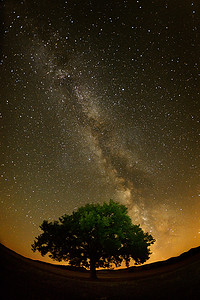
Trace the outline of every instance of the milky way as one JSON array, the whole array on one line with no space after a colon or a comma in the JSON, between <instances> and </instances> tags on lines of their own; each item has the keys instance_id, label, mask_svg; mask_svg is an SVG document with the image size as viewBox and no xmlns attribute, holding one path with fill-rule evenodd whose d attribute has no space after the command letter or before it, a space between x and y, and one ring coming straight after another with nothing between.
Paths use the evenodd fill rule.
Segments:
<instances>
[{"instance_id":1,"label":"milky way","mask_svg":"<svg viewBox=\"0 0 200 300\"><path fill-rule=\"evenodd\" d=\"M126 205L133 222L139 224L156 238L152 259L157 260L175 255L200 244L200 218L199 147L200 47L200 5L197 1L35 1L2 1L3 11L3 27L1 62L2 143L1 184L1 225L0 236L2 243L21 253L34 258L29 246L39 231L39 226L44 219L53 220L66 213L70 213L78 207L87 203L100 203L113 199Z\"/></svg>"}]
</instances>

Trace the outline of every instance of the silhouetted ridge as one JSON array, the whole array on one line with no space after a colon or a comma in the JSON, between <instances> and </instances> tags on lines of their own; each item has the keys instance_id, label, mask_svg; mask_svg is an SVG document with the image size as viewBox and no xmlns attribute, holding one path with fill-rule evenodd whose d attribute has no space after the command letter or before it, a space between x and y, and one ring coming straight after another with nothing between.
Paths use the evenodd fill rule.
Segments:
<instances>
[{"instance_id":1,"label":"silhouetted ridge","mask_svg":"<svg viewBox=\"0 0 200 300\"><path fill-rule=\"evenodd\" d=\"M160 261L152 263L137 267L138 266L129 267L127 270L130 272L132 272L136 270L136 269L139 270L139 269L142 270L154 269L158 267L162 267L163 266L177 263L183 261L188 258L192 257L195 255L196 255L200 254L200 246L197 247L193 248L192 248L186 252L183 253L176 257L172 257L166 260L162 261Z\"/></svg>"},{"instance_id":2,"label":"silhouetted ridge","mask_svg":"<svg viewBox=\"0 0 200 300\"><path fill-rule=\"evenodd\" d=\"M115 270L104 269L107 271L113 272L118 271L125 271L132 272L137 270L138 271L153 269L167 265L174 264L185 260L186 259L194 256L200 254L200 246L194 248L192 248L176 257L172 257L166 260L152 263L140 266L134 266L127 268ZM9 254L18 256L22 258L30 261L34 261L44 265L49 265L58 268L72 271L87 272L87 270L83 267L77 267L66 265L53 264L45 262L38 260L34 260L25 257L8 248L2 244L0 242L0 251L7 251ZM101 270L101 272L104 271L104 270Z\"/></svg>"}]
</instances>

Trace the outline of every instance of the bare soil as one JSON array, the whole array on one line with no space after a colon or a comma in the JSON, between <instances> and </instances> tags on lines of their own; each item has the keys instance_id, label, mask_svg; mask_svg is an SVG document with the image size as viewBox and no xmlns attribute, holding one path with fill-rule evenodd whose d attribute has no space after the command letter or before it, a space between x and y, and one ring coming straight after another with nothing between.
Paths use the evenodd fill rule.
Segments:
<instances>
[{"instance_id":1,"label":"bare soil","mask_svg":"<svg viewBox=\"0 0 200 300\"><path fill-rule=\"evenodd\" d=\"M192 249L188 252L178 257L170 259L166 261L155 263L139 267L133 267L126 269L97 271L98 280L91 280L88 271L75 271L69 270L65 267L32 260L24 257L10 250L2 245L0 245L0 264L2 279L0 280L1 284L0 299L44 299L48 300L55 299L97 299L101 300L116 299L171 299L187 299L191 300L200 299L200 247Z\"/></svg>"}]
</instances>

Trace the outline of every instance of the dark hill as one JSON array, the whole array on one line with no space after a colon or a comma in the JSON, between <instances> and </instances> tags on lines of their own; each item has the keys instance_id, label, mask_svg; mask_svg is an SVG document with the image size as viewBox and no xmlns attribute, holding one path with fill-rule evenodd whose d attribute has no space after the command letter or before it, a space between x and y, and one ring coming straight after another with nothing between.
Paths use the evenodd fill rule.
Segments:
<instances>
[{"instance_id":1,"label":"dark hill","mask_svg":"<svg viewBox=\"0 0 200 300\"><path fill-rule=\"evenodd\" d=\"M178 257L172 258L168 260L147 265L114 271L98 271L98 281L89 280L89 273L84 270L73 271L68 269L64 266L59 266L29 259L21 256L0 244L0 258L1 274L2 274L0 295L1 299L49 299L99 299L103 300L114 299L189 299L199 299L200 289L200 247L194 248Z\"/></svg>"}]
</instances>

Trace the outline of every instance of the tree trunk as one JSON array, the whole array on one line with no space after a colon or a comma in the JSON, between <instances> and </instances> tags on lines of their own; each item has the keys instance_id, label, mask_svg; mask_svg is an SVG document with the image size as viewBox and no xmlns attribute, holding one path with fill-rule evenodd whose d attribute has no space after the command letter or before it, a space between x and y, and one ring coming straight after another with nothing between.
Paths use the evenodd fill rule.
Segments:
<instances>
[{"instance_id":1,"label":"tree trunk","mask_svg":"<svg viewBox=\"0 0 200 300\"><path fill-rule=\"evenodd\" d=\"M93 279L97 279L96 272L96 266L95 268L96 262L94 260L90 259L90 278Z\"/></svg>"}]
</instances>

